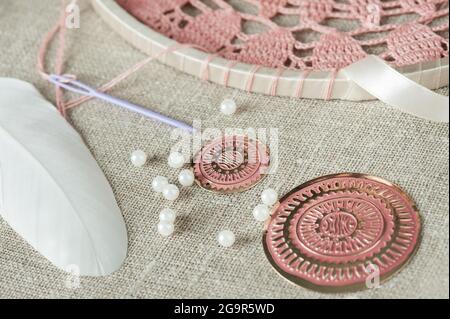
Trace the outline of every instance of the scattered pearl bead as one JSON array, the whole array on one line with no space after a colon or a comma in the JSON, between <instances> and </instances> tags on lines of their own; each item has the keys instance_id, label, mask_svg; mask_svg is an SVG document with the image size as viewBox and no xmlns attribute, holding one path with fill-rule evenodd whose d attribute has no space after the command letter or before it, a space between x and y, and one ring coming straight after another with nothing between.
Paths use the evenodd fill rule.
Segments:
<instances>
[{"instance_id":1,"label":"scattered pearl bead","mask_svg":"<svg viewBox=\"0 0 450 319\"><path fill-rule=\"evenodd\" d=\"M157 176L153 179L152 183L152 187L155 192L157 192L161 193L163 190L169 183L167 178L162 176Z\"/></svg>"},{"instance_id":2,"label":"scattered pearl bead","mask_svg":"<svg viewBox=\"0 0 450 319\"><path fill-rule=\"evenodd\" d=\"M169 155L168 160L168 165L172 168L173 168L177 169L182 167L185 163L185 160L184 155L178 152L173 152Z\"/></svg>"},{"instance_id":3,"label":"scattered pearl bead","mask_svg":"<svg viewBox=\"0 0 450 319\"><path fill-rule=\"evenodd\" d=\"M223 230L218 233L217 239L220 245L224 247L230 247L234 244L235 240L235 236L233 232L228 230Z\"/></svg>"},{"instance_id":4,"label":"scattered pearl bead","mask_svg":"<svg viewBox=\"0 0 450 319\"><path fill-rule=\"evenodd\" d=\"M270 209L267 205L263 204L259 204L261 205L256 206L253 211L253 215L256 220L261 222L265 221L269 218L270 214Z\"/></svg>"},{"instance_id":5,"label":"scattered pearl bead","mask_svg":"<svg viewBox=\"0 0 450 319\"><path fill-rule=\"evenodd\" d=\"M147 156L146 153L141 150L135 150L137 151L132 152L131 157L132 158L130 158L133 165L137 167L143 167L147 160Z\"/></svg>"},{"instance_id":6,"label":"scattered pearl bead","mask_svg":"<svg viewBox=\"0 0 450 319\"><path fill-rule=\"evenodd\" d=\"M223 114L227 115L231 115L235 113L237 109L237 106L234 100L230 99L227 99L223 100L220 106L220 110Z\"/></svg>"},{"instance_id":7,"label":"scattered pearl bead","mask_svg":"<svg viewBox=\"0 0 450 319\"><path fill-rule=\"evenodd\" d=\"M176 212L173 210L169 208L164 208L160 213L159 218L161 222L174 223L176 218Z\"/></svg>"},{"instance_id":8,"label":"scattered pearl bead","mask_svg":"<svg viewBox=\"0 0 450 319\"><path fill-rule=\"evenodd\" d=\"M174 225L171 223L163 221L161 221L158 225L157 227L160 234L165 237L170 236L174 231Z\"/></svg>"},{"instance_id":9,"label":"scattered pearl bead","mask_svg":"<svg viewBox=\"0 0 450 319\"><path fill-rule=\"evenodd\" d=\"M179 190L177 186L172 184L168 184L170 185L165 186L162 193L163 193L164 198L170 201L173 201L177 199L179 195Z\"/></svg>"},{"instance_id":10,"label":"scattered pearl bead","mask_svg":"<svg viewBox=\"0 0 450 319\"><path fill-rule=\"evenodd\" d=\"M276 190L270 188L265 190L264 190L261 195L261 199L263 203L269 206L271 206L275 204L278 200L278 194Z\"/></svg>"},{"instance_id":11,"label":"scattered pearl bead","mask_svg":"<svg viewBox=\"0 0 450 319\"><path fill-rule=\"evenodd\" d=\"M188 187L193 185L195 179L194 174L191 170L187 169L180 171L178 178L179 182L182 186Z\"/></svg>"}]
</instances>

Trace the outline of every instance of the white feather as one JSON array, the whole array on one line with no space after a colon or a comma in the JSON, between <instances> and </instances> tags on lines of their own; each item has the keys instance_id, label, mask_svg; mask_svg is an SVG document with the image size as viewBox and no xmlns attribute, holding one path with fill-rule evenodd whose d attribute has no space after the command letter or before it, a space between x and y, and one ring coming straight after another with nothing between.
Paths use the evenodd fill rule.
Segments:
<instances>
[{"instance_id":1,"label":"white feather","mask_svg":"<svg viewBox=\"0 0 450 319\"><path fill-rule=\"evenodd\" d=\"M79 269L80 275L95 276L107 275L119 269L125 259L127 251L127 234L123 219L107 180L79 135L38 92L31 84L14 79L0 78L0 214L18 234L57 267L63 270L72 269Z\"/></svg>"}]
</instances>

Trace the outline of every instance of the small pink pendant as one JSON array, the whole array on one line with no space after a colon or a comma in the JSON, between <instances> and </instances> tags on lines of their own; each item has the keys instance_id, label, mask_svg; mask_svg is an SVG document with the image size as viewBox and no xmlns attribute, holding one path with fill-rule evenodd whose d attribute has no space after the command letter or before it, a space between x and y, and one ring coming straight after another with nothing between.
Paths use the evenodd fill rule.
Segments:
<instances>
[{"instance_id":1,"label":"small pink pendant","mask_svg":"<svg viewBox=\"0 0 450 319\"><path fill-rule=\"evenodd\" d=\"M263 179L268 172L270 159L268 147L256 140L243 136L226 136L215 140L203 147L195 157L194 166L194 172L197 183L203 188L213 191L223 193L228 193L241 192L250 188Z\"/></svg>"},{"instance_id":2,"label":"small pink pendant","mask_svg":"<svg viewBox=\"0 0 450 319\"><path fill-rule=\"evenodd\" d=\"M370 286L376 275L379 283L386 280L402 268L409 260L417 248L421 229L420 216L412 199L400 188L379 178L358 174L338 174L319 178L298 187L282 198L279 205L275 207L265 233L263 243L267 257L278 272L292 282L311 289L328 292L361 290Z\"/></svg>"}]
</instances>

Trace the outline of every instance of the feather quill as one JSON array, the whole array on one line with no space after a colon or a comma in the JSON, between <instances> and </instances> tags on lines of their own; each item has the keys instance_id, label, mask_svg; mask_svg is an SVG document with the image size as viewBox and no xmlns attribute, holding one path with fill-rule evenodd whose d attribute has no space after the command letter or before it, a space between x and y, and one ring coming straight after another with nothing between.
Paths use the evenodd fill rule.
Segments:
<instances>
[{"instance_id":1,"label":"feather quill","mask_svg":"<svg viewBox=\"0 0 450 319\"><path fill-rule=\"evenodd\" d=\"M120 268L126 256L127 250L127 236L125 224L109 183L79 135L39 93L31 84L14 79L0 78L0 214L19 235L57 267L63 270L77 268L82 276L101 276L110 274Z\"/></svg>"}]
</instances>

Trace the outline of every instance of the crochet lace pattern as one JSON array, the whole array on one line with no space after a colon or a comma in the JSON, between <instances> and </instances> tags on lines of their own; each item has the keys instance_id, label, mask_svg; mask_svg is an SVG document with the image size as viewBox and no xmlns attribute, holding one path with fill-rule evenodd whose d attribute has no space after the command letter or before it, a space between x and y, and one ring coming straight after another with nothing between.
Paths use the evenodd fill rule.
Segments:
<instances>
[{"instance_id":1,"label":"crochet lace pattern","mask_svg":"<svg viewBox=\"0 0 450 319\"><path fill-rule=\"evenodd\" d=\"M304 70L338 70L359 60L370 54L376 54L394 66L398 67L436 60L448 56L449 41L448 0L240 0L116 0L120 5L133 16L156 31L181 43L195 45L207 52L227 59L265 67Z\"/></svg>"}]
</instances>

